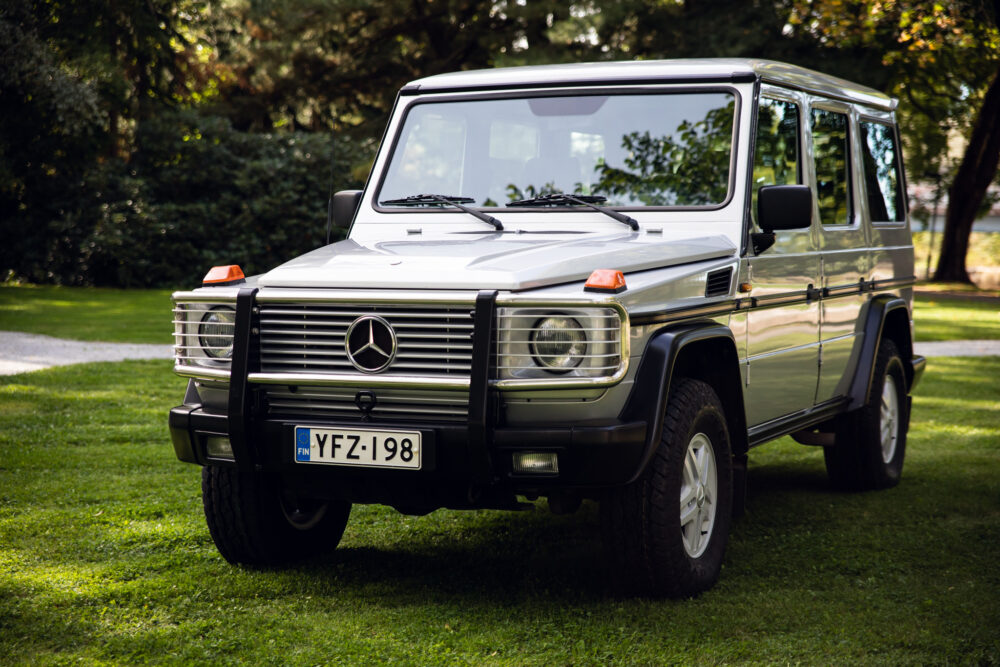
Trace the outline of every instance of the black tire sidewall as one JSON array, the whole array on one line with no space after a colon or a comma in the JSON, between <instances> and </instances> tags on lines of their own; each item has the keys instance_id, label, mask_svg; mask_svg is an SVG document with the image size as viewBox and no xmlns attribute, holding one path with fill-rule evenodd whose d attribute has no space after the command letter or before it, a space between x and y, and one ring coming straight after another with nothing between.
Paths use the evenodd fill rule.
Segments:
<instances>
[{"instance_id":1,"label":"black tire sidewall","mask_svg":"<svg viewBox=\"0 0 1000 667\"><path fill-rule=\"evenodd\" d=\"M732 470L729 437L724 416L715 394L709 389L714 402L706 402L699 405L687 428L665 433L660 445L667 455L655 462L654 477L662 474L667 483L664 492L669 502L666 535L662 536L667 563L674 564L669 581L663 581L662 585L676 589L683 594L693 594L708 588L717 580L728 541L732 509ZM697 557L691 557L684 548L680 520L680 492L683 482L683 468L688 446L694 436L699 433L705 434L710 441L716 465L717 483L716 514L708 547Z\"/></svg>"},{"instance_id":2,"label":"black tire sidewall","mask_svg":"<svg viewBox=\"0 0 1000 667\"><path fill-rule=\"evenodd\" d=\"M906 440L909 422L909 401L905 370L897 347L891 339L883 339L879 344L871 383L865 403L861 408L843 415L837 421L835 446L824 448L824 457L831 482L835 488L851 491L858 491L888 488L897 485L901 477L906 448ZM891 379L896 385L899 412L897 418L897 440L895 452L888 463L883 460L881 441L881 400L885 383Z\"/></svg>"},{"instance_id":3,"label":"black tire sidewall","mask_svg":"<svg viewBox=\"0 0 1000 667\"><path fill-rule=\"evenodd\" d=\"M870 472L869 479L871 487L884 488L897 484L901 476L905 454L909 415L905 375L902 362L893 344L879 368L878 382L873 385L862 423L863 440L866 444L862 453L867 460L864 465ZM898 412L896 424L896 448L889 462L884 461L881 448L881 399L885 384L888 380L895 382L898 404Z\"/></svg>"},{"instance_id":4,"label":"black tire sidewall","mask_svg":"<svg viewBox=\"0 0 1000 667\"><path fill-rule=\"evenodd\" d=\"M324 515L306 530L294 526L285 515L281 505L281 484L277 476L254 471L241 471L232 467L210 466L202 470L202 486L205 515L211 535L220 553L228 562L254 566L274 566L313 556L334 549L340 541L350 514L351 504L343 501L328 501Z\"/></svg>"}]
</instances>

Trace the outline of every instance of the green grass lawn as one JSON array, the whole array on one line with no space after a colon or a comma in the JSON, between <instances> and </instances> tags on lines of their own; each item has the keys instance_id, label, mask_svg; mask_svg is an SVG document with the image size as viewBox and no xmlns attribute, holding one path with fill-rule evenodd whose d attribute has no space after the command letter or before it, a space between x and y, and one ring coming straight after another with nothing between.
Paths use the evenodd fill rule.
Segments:
<instances>
[{"instance_id":1,"label":"green grass lawn","mask_svg":"<svg viewBox=\"0 0 1000 667\"><path fill-rule=\"evenodd\" d=\"M915 340L922 341L1000 339L1000 298L986 298L972 299L932 293L923 293L917 295L914 301L914 318Z\"/></svg>"},{"instance_id":2,"label":"green grass lawn","mask_svg":"<svg viewBox=\"0 0 1000 667\"><path fill-rule=\"evenodd\" d=\"M418 519L377 507L356 507L340 549L329 556L280 572L229 567L214 550L201 512L198 468L175 461L167 436L165 411L180 400L184 385L165 360L83 365L8 377L0 393L0 663L113 664L181 662L276 664L652 664L779 663L1000 664L1000 419L1000 358L960 359L936 358L917 391L903 482L893 490L860 494L835 493L827 489L821 451L782 440L752 451L748 513L736 522L721 580L713 590L690 602L617 599L607 590L599 546L597 513L590 503L574 516L553 516L542 508L523 513L439 511Z\"/></svg>"},{"instance_id":3,"label":"green grass lawn","mask_svg":"<svg viewBox=\"0 0 1000 667\"><path fill-rule=\"evenodd\" d=\"M0 330L21 331L78 340L141 343L173 343L172 335L170 290L137 290L40 286L0 286Z\"/></svg>"}]
</instances>

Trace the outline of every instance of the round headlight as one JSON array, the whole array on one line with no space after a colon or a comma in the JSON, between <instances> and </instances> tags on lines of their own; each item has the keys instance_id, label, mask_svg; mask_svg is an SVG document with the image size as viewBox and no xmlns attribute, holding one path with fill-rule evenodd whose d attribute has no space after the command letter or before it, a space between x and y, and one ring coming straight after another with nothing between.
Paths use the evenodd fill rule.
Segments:
<instances>
[{"instance_id":1,"label":"round headlight","mask_svg":"<svg viewBox=\"0 0 1000 667\"><path fill-rule=\"evenodd\" d=\"M235 322L235 310L227 306L215 306L203 315L198 327L199 342L207 356L217 359L228 359L232 357Z\"/></svg>"},{"instance_id":2,"label":"round headlight","mask_svg":"<svg viewBox=\"0 0 1000 667\"><path fill-rule=\"evenodd\" d=\"M586 334L579 322L572 318L564 317L549 317L541 319L534 324L530 339L531 352L536 363L550 372L565 373L580 365L586 352Z\"/></svg>"}]
</instances>

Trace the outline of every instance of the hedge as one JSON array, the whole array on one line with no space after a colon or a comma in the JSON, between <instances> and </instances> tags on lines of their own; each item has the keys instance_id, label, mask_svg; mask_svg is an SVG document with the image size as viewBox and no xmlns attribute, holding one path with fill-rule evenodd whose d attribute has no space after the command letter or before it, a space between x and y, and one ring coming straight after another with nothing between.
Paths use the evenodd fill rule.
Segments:
<instances>
[{"instance_id":1,"label":"hedge","mask_svg":"<svg viewBox=\"0 0 1000 667\"><path fill-rule=\"evenodd\" d=\"M8 240L0 250L2 273L7 277L45 283L120 286L184 286L198 283L210 265L239 263L249 276L325 243L327 205L331 174L331 147L335 154L334 189L361 188L375 148L374 141L357 141L315 133L252 134L234 130L226 119L176 111L140 124L136 136L137 150L128 161L114 160L93 166L81 178L58 189L57 202L50 193L45 201L31 202L30 195L3 227Z\"/></svg>"}]
</instances>

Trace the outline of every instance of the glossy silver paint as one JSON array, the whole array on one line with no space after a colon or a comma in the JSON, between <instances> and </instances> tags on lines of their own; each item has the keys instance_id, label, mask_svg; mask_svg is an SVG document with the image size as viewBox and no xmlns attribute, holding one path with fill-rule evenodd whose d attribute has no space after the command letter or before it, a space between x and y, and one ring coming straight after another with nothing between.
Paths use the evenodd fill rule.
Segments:
<instances>
[{"instance_id":1,"label":"glossy silver paint","mask_svg":"<svg viewBox=\"0 0 1000 667\"><path fill-rule=\"evenodd\" d=\"M803 182L815 186L807 118L813 103L849 113L852 148L852 195L856 203L865 202L858 152L857 121L861 116L891 121L895 102L881 93L836 78L781 63L753 60L722 59L565 65L444 74L416 81L403 92L372 170L376 184L408 104L429 96L480 95L490 91L593 89L613 85L617 91L723 86L739 94L732 194L724 207L700 210L657 209L629 211L641 226L637 232L591 210L494 210L506 228L500 234L465 212L445 210L378 211L372 204L371 186L365 193L348 239L306 254L247 282L260 288L256 299L264 303L327 301L358 304L473 305L479 290L498 290L498 305L561 304L611 304L621 312L626 360L610 380L568 382L557 377L528 384L493 381L502 392L507 423L573 423L581 419L615 419L633 388L636 369L650 337L667 324L709 318L732 329L740 361L747 423L752 427L844 393L856 363L870 292L851 291L860 280L906 279L913 275L912 246L908 223L872 224L863 206L856 206L852 224L842 229L822 228L815 212L809 229L779 232L775 246L758 256L743 248L755 100L753 77L759 77L762 92L800 104ZM381 375L255 373L248 378L255 384L352 388L374 385L399 390L469 391L469 379L393 376L391 370ZM617 296L587 293L582 283L597 268L623 270L629 288ZM723 297L705 298L706 274L726 266L735 270L731 293ZM221 402L228 373L178 368L180 374L204 378L203 394ZM174 295L176 300L235 300L237 288L207 288ZM805 301L808 288L828 291L827 298ZM747 293L736 292L742 282L753 286ZM734 298L757 307L733 307ZM910 289L895 290L909 301Z\"/></svg>"},{"instance_id":2,"label":"glossy silver paint","mask_svg":"<svg viewBox=\"0 0 1000 667\"><path fill-rule=\"evenodd\" d=\"M286 288L353 289L361 285L368 289L398 290L416 287L426 290L472 290L491 289L521 291L587 279L594 268L613 268L628 272L642 271L730 256L736 250L730 238L722 234L681 239L677 234L655 235L632 232L619 223L608 231L603 219L598 227L589 223L587 213L572 225L558 224L546 220L547 213L532 212L527 214L533 221L548 225L548 229L531 234L485 232L478 228L471 234L455 234L445 230L429 230L419 238L370 241L348 240L307 253L263 275L260 280L261 288ZM433 217L451 218L451 213L431 213Z\"/></svg>"}]
</instances>

